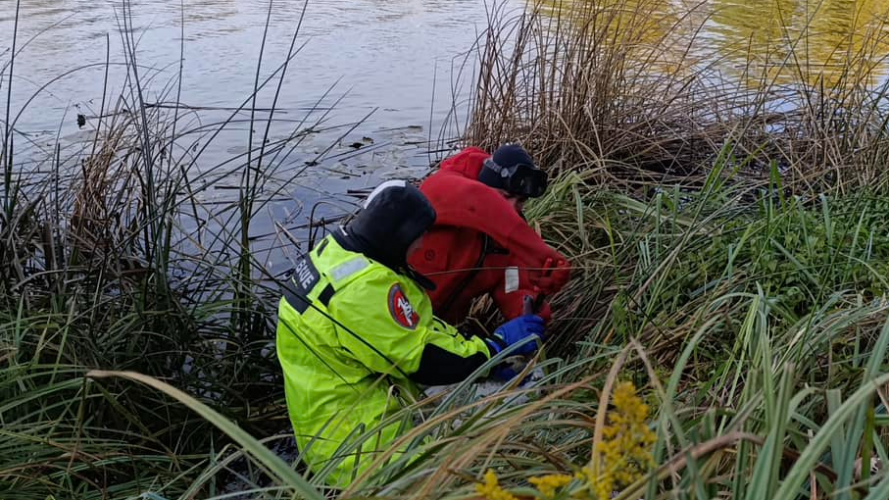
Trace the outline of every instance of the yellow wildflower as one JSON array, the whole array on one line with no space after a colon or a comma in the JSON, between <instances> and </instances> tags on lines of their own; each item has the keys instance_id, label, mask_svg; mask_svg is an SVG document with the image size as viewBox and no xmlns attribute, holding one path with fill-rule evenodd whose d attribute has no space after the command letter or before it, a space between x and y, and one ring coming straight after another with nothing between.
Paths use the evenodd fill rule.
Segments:
<instances>
[{"instance_id":1,"label":"yellow wildflower","mask_svg":"<svg viewBox=\"0 0 889 500\"><path fill-rule=\"evenodd\" d=\"M603 440L596 445L598 462L591 462L571 476L562 474L554 474L528 479L544 500L553 500L560 492L574 500L609 500L615 494L645 476L654 464L651 448L658 436L648 427L649 407L637 396L635 386L630 382L622 382L615 387L611 401L612 410L607 410L607 424L602 430ZM484 476L485 482L476 486L478 494L487 500L519 500L502 488L493 470L488 470ZM560 491L569 486L568 490Z\"/></svg>"},{"instance_id":2,"label":"yellow wildflower","mask_svg":"<svg viewBox=\"0 0 889 500\"><path fill-rule=\"evenodd\" d=\"M556 495L557 490L571 483L573 479L571 476L562 474L551 474L539 477L533 477L529 479L530 483L535 486L538 491L542 494L544 498L551 499Z\"/></svg>"},{"instance_id":3,"label":"yellow wildflower","mask_svg":"<svg viewBox=\"0 0 889 500\"><path fill-rule=\"evenodd\" d=\"M614 493L642 478L653 465L651 446L656 440L656 435L648 426L649 407L636 395L636 387L630 382L624 382L617 385L612 396L613 410L608 412L608 424L602 431L603 440L596 447L601 459L598 464L590 463L577 474L577 478L581 480L586 498L598 500L609 500Z\"/></svg>"},{"instance_id":4,"label":"yellow wildflower","mask_svg":"<svg viewBox=\"0 0 889 500\"><path fill-rule=\"evenodd\" d=\"M485 483L476 485L476 489L479 495L488 500L518 500L515 496L500 487L498 479L495 472L490 468L485 475Z\"/></svg>"},{"instance_id":5,"label":"yellow wildflower","mask_svg":"<svg viewBox=\"0 0 889 500\"><path fill-rule=\"evenodd\" d=\"M614 488L613 475L609 473L600 474L596 474L591 463L580 470L575 477L583 483L583 487L578 497L593 500L606 500L611 498Z\"/></svg>"},{"instance_id":6,"label":"yellow wildflower","mask_svg":"<svg viewBox=\"0 0 889 500\"><path fill-rule=\"evenodd\" d=\"M608 413L609 425L603 429L603 440L598 446L604 466L601 470L607 475L613 475L614 485L619 488L627 486L644 476L653 463L650 446L656 441L656 435L648 426L649 409L636 394L636 387L630 382L622 382L616 387L612 399L614 410Z\"/></svg>"}]
</instances>

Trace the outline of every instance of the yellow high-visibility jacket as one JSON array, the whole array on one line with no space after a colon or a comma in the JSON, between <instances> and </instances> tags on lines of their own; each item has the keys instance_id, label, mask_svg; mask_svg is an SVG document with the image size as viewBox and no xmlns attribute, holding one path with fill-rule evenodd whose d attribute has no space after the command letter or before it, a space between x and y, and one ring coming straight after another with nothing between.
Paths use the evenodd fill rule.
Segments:
<instances>
[{"instance_id":1,"label":"yellow high-visibility jacket","mask_svg":"<svg viewBox=\"0 0 889 500\"><path fill-rule=\"evenodd\" d=\"M343 444L373 428L402 408L393 385L412 389L414 382L431 385L455 383L464 379L488 360L491 354L485 341L477 337L466 338L453 327L434 317L431 302L424 290L411 279L359 253L347 250L332 236L328 236L298 264L279 306L277 332L277 353L285 378L285 391L289 415L302 456L312 471L319 472L332 460L340 462L327 480L331 485L344 486L351 482L355 474L364 471L411 424L408 417L377 432L372 439L365 439L358 452L340 450Z\"/></svg>"}]
</instances>

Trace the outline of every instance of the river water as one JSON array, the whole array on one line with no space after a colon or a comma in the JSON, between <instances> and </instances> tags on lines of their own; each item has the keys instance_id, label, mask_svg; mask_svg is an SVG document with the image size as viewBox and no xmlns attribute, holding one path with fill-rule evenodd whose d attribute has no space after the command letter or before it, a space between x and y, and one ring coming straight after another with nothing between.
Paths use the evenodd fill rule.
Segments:
<instances>
[{"instance_id":1,"label":"river water","mask_svg":"<svg viewBox=\"0 0 889 500\"><path fill-rule=\"evenodd\" d=\"M288 137L302 120L318 132L302 137L296 150L276 167L276 179L292 184L258 218L251 232L258 238L275 232L274 221L297 229L313 218L350 211L355 198L343 194L350 189L367 189L387 177L419 177L426 173L442 138L458 135L466 117L465 97L472 80L472 63L461 76L460 67L487 23L485 0L271 0L131 0L22 0L19 19L11 105L15 125L17 152L26 147L42 156L52 152L57 141L64 145L92 140L105 88L106 53L111 61L107 96L129 94L123 28L130 23L146 103L170 104L177 101L180 50L184 54L180 103L191 108L181 128L207 127L225 120L253 93L259 59L262 54L261 81L285 61L295 30L298 53L289 64L269 137L272 142ZM217 165L248 151L250 112L242 112L203 153L196 168ZM0 0L0 66L8 62L15 24L16 0ZM220 198L235 195L241 178L234 176L207 194ZM275 96L277 79L258 92L257 108L269 108ZM6 111L8 72L3 73L0 109ZM259 145L265 124L259 121L252 144ZM306 160L328 159L306 169ZM312 214L313 203L326 201ZM87 121L80 127L78 114Z\"/></svg>"},{"instance_id":2,"label":"river water","mask_svg":"<svg viewBox=\"0 0 889 500\"><path fill-rule=\"evenodd\" d=\"M434 124L440 124L449 109L450 66L454 58L471 47L478 32L486 27L484 0L390 0L309 0L297 44L307 44L291 63L278 106L291 113L311 107L334 83L341 82L321 106L329 106L346 90L349 95L339 103L336 115L346 120L361 118L377 107L365 130L414 126L428 127L431 110ZM157 72L150 87L155 93L177 77L181 32L185 34L182 103L197 107L234 107L252 92L270 0L182 0L146 0L131 0L132 23L138 39L137 60L147 74ZM65 109L95 110L102 93L106 43L110 43L111 60L122 63L124 54L119 28L124 11L121 1L57 0L22 0L18 36L19 47L36 35L15 61L14 111L40 86L63 73L91 64L97 65L65 76L42 93L18 122L18 128L30 134L55 133L61 124L63 135L78 130L73 116L65 117ZM263 52L264 76L284 60L293 33L299 23L304 3L297 0L273 0L266 44ZM0 0L0 60L6 62L12 41L16 0ZM119 84L123 69L112 70L111 82ZM433 83L440 87L433 100Z\"/></svg>"},{"instance_id":3,"label":"river water","mask_svg":"<svg viewBox=\"0 0 889 500\"><path fill-rule=\"evenodd\" d=\"M423 137L436 136L450 110L454 63L458 64L487 25L487 13L495 3L517 12L525 3L521 0L308 0L297 45L307 44L290 66L278 106L292 116L312 106L335 82L340 82L320 106L331 106L346 90L349 94L338 104L335 116L342 122L355 121L377 108L360 132L410 127L409 133L423 127ZM252 92L267 15L270 25L263 57L264 76L283 61L305 4L299 0L128 0L138 41L137 60L152 77L148 102L177 77L180 49L184 49L182 103L196 107L234 107ZM716 0L690 3L679 0L597 0L601 5L623 2L629 11L640 9L650 17L643 40L662 40L665 31L681 32L685 26L697 27L700 19L707 19L700 39L713 47L712 61L728 72L766 54L776 65L787 58L790 44L812 73L802 76L811 83L843 58L863 50L862 44L875 42L865 34L879 28L873 19L886 14L889 6L884 0ZM12 114L40 87L56 77L74 70L41 92L18 121L17 129L32 136L77 133L76 114L94 115L103 91L103 67L108 47L113 62L124 63L124 52L119 31L124 13L122 0L22 0L18 33L18 48L29 42L15 62ZM7 63L13 34L16 0L0 0L0 63ZM882 67L875 75L885 74L886 40L868 49L874 64ZM121 89L122 67L112 69L110 96ZM549 0L545 4L570 6L592 0ZM472 84L468 68L460 87L465 91ZM270 100L273 88L261 94L260 104ZM6 105L6 72L0 104Z\"/></svg>"},{"instance_id":4,"label":"river water","mask_svg":"<svg viewBox=\"0 0 889 500\"><path fill-rule=\"evenodd\" d=\"M487 26L488 13L496 4L506 12L521 12L523 0L308 0L107 0L21 0L11 106L18 146L51 152L57 140L65 145L92 138L103 93L106 52L111 62L108 95L116 96L127 89L122 25L130 23L147 104L176 102L180 52L184 54L180 103L190 107L191 123L209 127L227 118L252 93L261 53L263 79L284 61L297 25L299 54L289 64L269 139L284 140L306 116L308 125L324 118L275 171L278 180L300 179L269 207L269 219L256 227L257 236L273 231L272 220L296 226L306 224L311 204L322 199L335 204L322 206L315 216L347 211L353 199L343 194L349 189L370 187L384 177L421 177L439 153L440 137L458 136L467 119L466 98L473 83L473 58L465 58ZM889 45L885 40L886 26L877 21L889 8L884 0L711 0L690 3L684 0L595 0L604 8L620 3L621 16L642 12L645 19L640 43L663 43L665 32L681 37L694 30L702 63L738 80L756 66L766 68L767 79L780 83L796 79L815 86L824 80L830 85L843 58L859 55L877 78L884 76ZM217 165L249 150L249 114L242 112L202 154L200 164ZM0 0L0 66L8 62L13 38L16 0ZM768 70L793 57L805 71L771 75ZM257 107L269 107L274 97L276 80L258 93ZM544 1L567 12L591 0ZM6 110L8 72L3 73L0 108ZM239 186L239 178L226 181L229 196ZM306 170L305 162L321 158L327 159ZM263 48L263 34L268 19L268 34ZM87 120L80 128L78 114Z\"/></svg>"}]
</instances>

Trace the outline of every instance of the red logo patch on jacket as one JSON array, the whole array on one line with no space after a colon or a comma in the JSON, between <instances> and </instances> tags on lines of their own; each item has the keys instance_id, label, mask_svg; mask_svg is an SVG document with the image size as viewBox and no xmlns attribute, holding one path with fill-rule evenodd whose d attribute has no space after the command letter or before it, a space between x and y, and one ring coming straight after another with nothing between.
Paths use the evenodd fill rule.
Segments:
<instances>
[{"instance_id":1,"label":"red logo patch on jacket","mask_svg":"<svg viewBox=\"0 0 889 500\"><path fill-rule=\"evenodd\" d=\"M389 310L393 318L399 325L412 330L416 328L419 322L420 318L402 290L399 283L396 283L391 286L388 296L388 304Z\"/></svg>"}]
</instances>

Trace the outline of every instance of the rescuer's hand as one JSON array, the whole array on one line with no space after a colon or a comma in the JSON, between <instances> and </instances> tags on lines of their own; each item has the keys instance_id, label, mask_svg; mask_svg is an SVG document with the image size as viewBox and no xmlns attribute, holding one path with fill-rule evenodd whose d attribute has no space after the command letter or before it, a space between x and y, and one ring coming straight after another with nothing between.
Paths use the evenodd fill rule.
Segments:
<instances>
[{"instance_id":1,"label":"rescuer's hand","mask_svg":"<svg viewBox=\"0 0 889 500\"><path fill-rule=\"evenodd\" d=\"M495 351L491 355L495 355L505 349L513 345L521 343L530 337L534 339L525 342L511 354L520 355L530 355L534 353L545 338L544 334L545 330L544 320L540 316L534 315L524 315L507 322L500 326L494 333L494 342L490 343Z\"/></svg>"}]
</instances>

